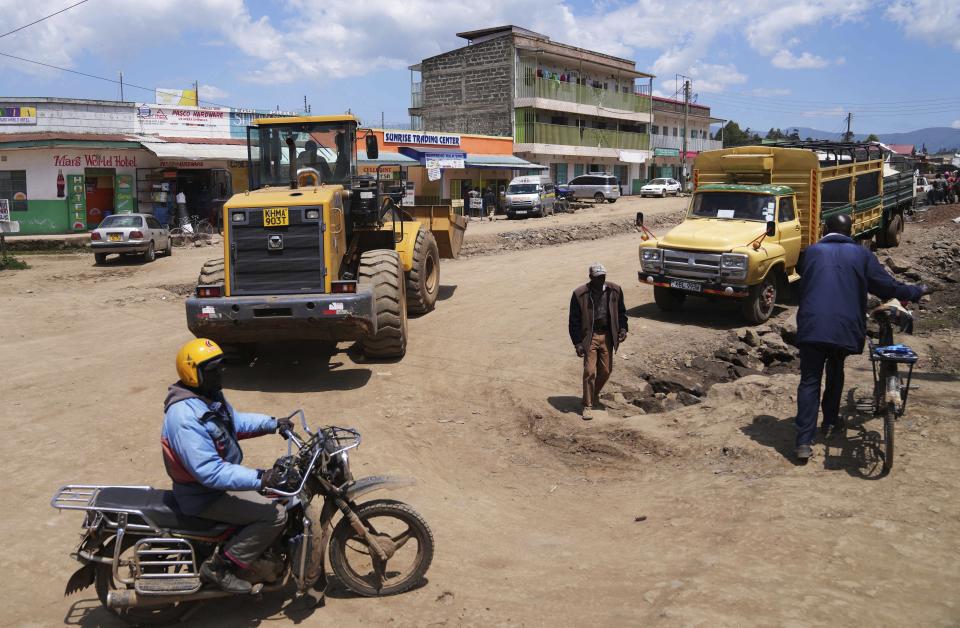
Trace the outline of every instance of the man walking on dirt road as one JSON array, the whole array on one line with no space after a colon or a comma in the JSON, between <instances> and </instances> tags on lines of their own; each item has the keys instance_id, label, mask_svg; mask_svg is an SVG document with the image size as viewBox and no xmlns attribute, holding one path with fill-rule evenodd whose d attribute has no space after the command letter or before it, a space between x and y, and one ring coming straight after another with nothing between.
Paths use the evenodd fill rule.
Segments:
<instances>
[{"instance_id":1,"label":"man walking on dirt road","mask_svg":"<svg viewBox=\"0 0 960 628\"><path fill-rule=\"evenodd\" d=\"M576 289L571 296L568 330L578 356L583 358L583 401L582 420L593 419L592 409L599 403L599 394L610 376L613 366L613 355L627 335L628 325L622 290L618 285L606 281L606 269L598 262L590 266L588 283Z\"/></svg>"},{"instance_id":2,"label":"man walking on dirt road","mask_svg":"<svg viewBox=\"0 0 960 628\"><path fill-rule=\"evenodd\" d=\"M803 463L811 457L819 404L822 408L823 418L822 429L826 435L843 432L844 427L839 412L844 379L844 360L849 355L862 353L866 332L865 319L867 292L871 293L882 299L896 298L913 302L931 291L925 286L911 286L898 282L884 270L873 253L851 238L852 222L848 215L833 215L826 222L827 235L806 250L799 269L801 275L799 308L797 314L797 343L799 347L801 378L797 393L796 438L796 457ZM826 383L821 402L820 389L825 369Z\"/></svg>"}]
</instances>

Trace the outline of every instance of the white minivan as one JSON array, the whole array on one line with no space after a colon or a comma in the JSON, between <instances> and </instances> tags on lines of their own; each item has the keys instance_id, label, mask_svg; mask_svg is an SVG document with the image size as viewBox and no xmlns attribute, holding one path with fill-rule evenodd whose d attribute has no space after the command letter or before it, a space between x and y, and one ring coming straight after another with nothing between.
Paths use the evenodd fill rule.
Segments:
<instances>
[{"instance_id":1,"label":"white minivan","mask_svg":"<svg viewBox=\"0 0 960 628\"><path fill-rule=\"evenodd\" d=\"M539 217L553 214L556 195L556 186L548 176L533 175L517 177L511 180L507 188L505 198L505 208L508 219L532 216Z\"/></svg>"}]
</instances>

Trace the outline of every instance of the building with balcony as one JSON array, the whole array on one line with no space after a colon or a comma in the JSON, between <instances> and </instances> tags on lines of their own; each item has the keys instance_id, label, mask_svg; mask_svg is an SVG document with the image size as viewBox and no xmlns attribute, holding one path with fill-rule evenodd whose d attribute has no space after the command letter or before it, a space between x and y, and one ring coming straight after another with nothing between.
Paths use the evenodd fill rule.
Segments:
<instances>
[{"instance_id":1,"label":"building with balcony","mask_svg":"<svg viewBox=\"0 0 960 628\"><path fill-rule=\"evenodd\" d=\"M659 97L652 97L653 119L651 127L651 145L653 149L650 172L650 177L671 177L680 180L690 172L684 173L682 168L686 162L688 171L693 159L699 152L722 148L722 141L711 139L711 124L726 122L711 116L710 106L692 102L688 106L682 101ZM687 107L686 122L684 120L685 107ZM684 144L684 131L686 127L686 141Z\"/></svg>"},{"instance_id":2,"label":"building with balcony","mask_svg":"<svg viewBox=\"0 0 960 628\"><path fill-rule=\"evenodd\" d=\"M469 42L466 46L423 60L411 68L411 126L415 129L429 128L440 131L514 137L514 155L548 168L555 181L561 184L585 172L604 171L618 175L626 194L633 188L633 181L646 181L652 152L650 142L652 115L651 89L653 76L637 70L633 61L553 41L547 36L510 25L456 34Z\"/></svg>"}]
</instances>

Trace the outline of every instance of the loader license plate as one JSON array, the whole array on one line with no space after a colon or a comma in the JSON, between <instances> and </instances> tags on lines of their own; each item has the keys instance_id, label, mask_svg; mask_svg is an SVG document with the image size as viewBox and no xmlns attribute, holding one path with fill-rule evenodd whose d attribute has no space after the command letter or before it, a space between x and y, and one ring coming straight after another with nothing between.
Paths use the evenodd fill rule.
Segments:
<instances>
[{"instance_id":1,"label":"loader license plate","mask_svg":"<svg viewBox=\"0 0 960 628\"><path fill-rule=\"evenodd\" d=\"M274 227L289 226L289 213L288 208L270 208L264 210L263 219L264 227Z\"/></svg>"},{"instance_id":2,"label":"loader license plate","mask_svg":"<svg viewBox=\"0 0 960 628\"><path fill-rule=\"evenodd\" d=\"M676 280L671 280L669 283L670 287L687 291L700 293L704 290L702 284L696 282Z\"/></svg>"}]
</instances>

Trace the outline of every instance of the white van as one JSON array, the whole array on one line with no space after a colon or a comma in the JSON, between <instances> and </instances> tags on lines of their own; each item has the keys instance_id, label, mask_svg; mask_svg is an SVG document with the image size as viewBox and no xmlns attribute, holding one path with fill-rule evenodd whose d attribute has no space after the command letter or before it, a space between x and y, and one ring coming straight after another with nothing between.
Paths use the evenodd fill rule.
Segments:
<instances>
[{"instance_id":1,"label":"white van","mask_svg":"<svg viewBox=\"0 0 960 628\"><path fill-rule=\"evenodd\" d=\"M556 195L556 186L548 176L535 175L517 177L510 181L506 191L505 200L505 208L508 219L531 216L539 217L553 214Z\"/></svg>"}]
</instances>

